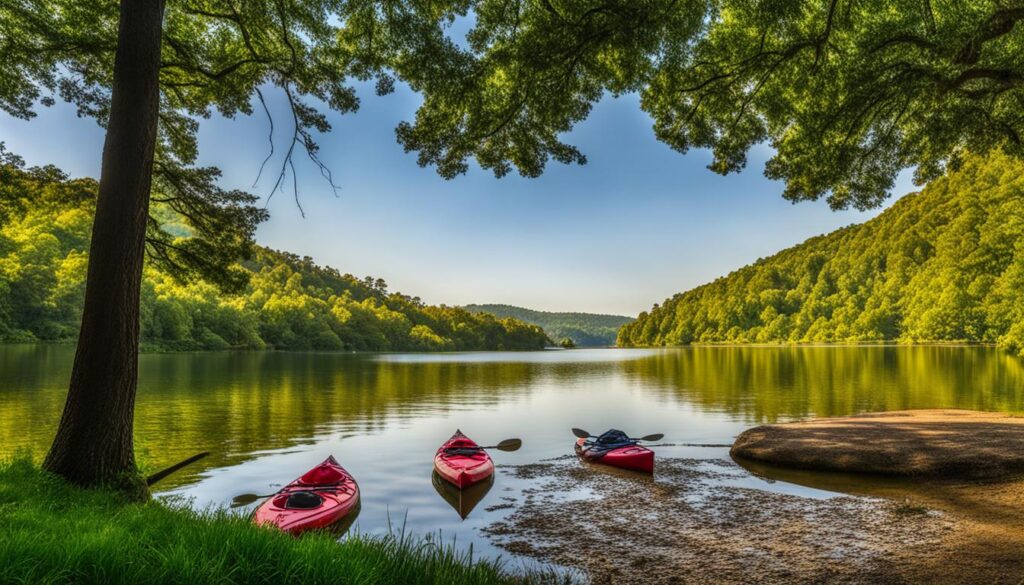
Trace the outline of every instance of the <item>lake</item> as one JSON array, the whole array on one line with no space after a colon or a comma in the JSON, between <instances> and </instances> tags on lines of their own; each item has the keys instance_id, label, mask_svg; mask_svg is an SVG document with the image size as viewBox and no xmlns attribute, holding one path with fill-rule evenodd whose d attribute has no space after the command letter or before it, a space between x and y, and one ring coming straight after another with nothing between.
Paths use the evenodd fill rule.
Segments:
<instances>
[{"instance_id":1,"label":"lake","mask_svg":"<svg viewBox=\"0 0 1024 585\"><path fill-rule=\"evenodd\" d=\"M375 535L397 528L472 544L482 555L500 554L477 531L515 508L525 486L500 468L504 464L524 464L572 453L572 426L598 433L615 426L634 436L665 432L663 455L703 458L728 458L728 445L738 433L752 425L810 417L913 408L949 407L1018 412L1024 410L1024 361L993 348L948 346L700 347L673 349L586 349L515 353L367 354L256 352L152 354L142 355L135 426L137 455L153 471L202 450L213 455L157 485L160 494L188 498L197 507L225 507L238 493L271 493L332 453L360 482L363 504L353 529ZM74 347L54 345L0 345L0 457L26 450L41 459L60 419ZM432 484L432 459L437 447L458 428L483 445L511 437L523 438L523 449L514 453L492 452L499 471L493 486L463 503L466 520ZM827 498L831 492L784 481L767 481L752 473L740 482L763 489Z\"/></svg>"}]
</instances>

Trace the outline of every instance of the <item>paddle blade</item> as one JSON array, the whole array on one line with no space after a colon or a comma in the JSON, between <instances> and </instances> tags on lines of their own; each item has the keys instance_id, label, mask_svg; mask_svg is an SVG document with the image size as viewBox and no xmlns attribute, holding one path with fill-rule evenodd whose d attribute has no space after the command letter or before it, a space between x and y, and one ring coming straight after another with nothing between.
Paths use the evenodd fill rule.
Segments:
<instances>
[{"instance_id":1,"label":"paddle blade","mask_svg":"<svg viewBox=\"0 0 1024 585\"><path fill-rule=\"evenodd\" d=\"M639 438L639 440L644 441L654 441L661 440L665 435L660 433L658 434L653 434L649 435Z\"/></svg>"},{"instance_id":2,"label":"paddle blade","mask_svg":"<svg viewBox=\"0 0 1024 585\"><path fill-rule=\"evenodd\" d=\"M248 493L239 495L234 498L231 503L231 507L239 507L247 505L252 503L266 496L261 496L257 494Z\"/></svg>"},{"instance_id":3,"label":"paddle blade","mask_svg":"<svg viewBox=\"0 0 1024 585\"><path fill-rule=\"evenodd\" d=\"M581 429L576 428L572 428L572 433L578 438L584 438L582 439L590 438L592 435L586 431Z\"/></svg>"},{"instance_id":4,"label":"paddle blade","mask_svg":"<svg viewBox=\"0 0 1024 585\"><path fill-rule=\"evenodd\" d=\"M507 439L500 442L495 446L495 449L503 451L516 451L520 448L522 444L522 440L517 438Z\"/></svg>"}]
</instances>

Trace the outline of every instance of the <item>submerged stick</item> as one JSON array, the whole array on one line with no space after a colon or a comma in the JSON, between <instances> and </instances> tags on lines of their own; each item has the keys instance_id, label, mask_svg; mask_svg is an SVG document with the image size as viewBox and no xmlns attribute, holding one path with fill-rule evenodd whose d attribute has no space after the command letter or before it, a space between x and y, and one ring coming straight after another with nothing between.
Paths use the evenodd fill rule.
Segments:
<instances>
[{"instance_id":1,"label":"submerged stick","mask_svg":"<svg viewBox=\"0 0 1024 585\"><path fill-rule=\"evenodd\" d=\"M147 486L150 486L186 466L202 459L209 455L209 452L202 452L188 458L165 469L151 475L145 479Z\"/></svg>"}]
</instances>

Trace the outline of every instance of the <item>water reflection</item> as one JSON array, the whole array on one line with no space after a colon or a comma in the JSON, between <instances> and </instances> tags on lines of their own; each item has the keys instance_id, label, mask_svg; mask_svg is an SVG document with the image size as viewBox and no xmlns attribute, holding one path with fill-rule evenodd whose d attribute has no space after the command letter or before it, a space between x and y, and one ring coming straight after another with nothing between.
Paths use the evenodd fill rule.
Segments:
<instances>
[{"instance_id":1,"label":"water reflection","mask_svg":"<svg viewBox=\"0 0 1024 585\"><path fill-rule=\"evenodd\" d=\"M740 347L696 347L665 351L654 356L621 363L628 378L665 399L690 404L705 411L727 413L748 422L767 422L812 416L840 416L859 412L941 407L1018 412L1024 405L1024 366L1021 359L993 348L952 346Z\"/></svg>"},{"instance_id":2,"label":"water reflection","mask_svg":"<svg viewBox=\"0 0 1024 585\"><path fill-rule=\"evenodd\" d=\"M748 423L908 408L951 407L1018 412L1024 403L1024 368L1020 359L987 347L697 347L674 350L595 350L519 353L353 355L349 354L268 352L143 355L140 361L140 386L136 424L139 455L154 469L207 449L215 453L201 468L228 466L259 452L306 444L325 433L350 435L379 433L395 422L454 412L493 409L546 388L594 387L579 400L607 400L605 408L614 410L623 399L633 402L652 399L659 407L693 408ZM74 349L67 346L26 345L0 347L0 444L5 454L24 447L41 456L52 438L63 404ZM524 429L530 429L529 412L508 412L509 416L522 417ZM599 390L609 388L620 396L610 400Z\"/></svg>"},{"instance_id":3,"label":"water reflection","mask_svg":"<svg viewBox=\"0 0 1024 585\"><path fill-rule=\"evenodd\" d=\"M476 506L487 496L494 484L494 475L490 476L485 480L463 489L458 488L441 477L435 470L432 474L432 483L434 488L444 501L448 503L456 512L461 520L465 520Z\"/></svg>"},{"instance_id":4,"label":"water reflection","mask_svg":"<svg viewBox=\"0 0 1024 585\"><path fill-rule=\"evenodd\" d=\"M450 412L492 409L544 387L610 386L634 402L637 389L660 404L697 409L749 423L909 408L951 407L1018 412L1024 403L1024 369L1021 360L994 349L978 347L699 347L674 350L595 350L519 353L353 355L349 354L272 352L142 355L136 431L139 456L155 469L206 449L214 452L202 469L231 465L258 452L310 443L319 434L336 431L346 435L378 433L394 422ZM61 411L74 348L66 346L27 345L0 347L0 443L5 454L25 447L40 456L49 444Z\"/></svg>"},{"instance_id":5,"label":"water reflection","mask_svg":"<svg viewBox=\"0 0 1024 585\"><path fill-rule=\"evenodd\" d=\"M360 514L362 507L361 502L357 502L356 506L347 514L338 521L325 528L324 531L337 537L340 538L349 532L355 524Z\"/></svg>"}]
</instances>

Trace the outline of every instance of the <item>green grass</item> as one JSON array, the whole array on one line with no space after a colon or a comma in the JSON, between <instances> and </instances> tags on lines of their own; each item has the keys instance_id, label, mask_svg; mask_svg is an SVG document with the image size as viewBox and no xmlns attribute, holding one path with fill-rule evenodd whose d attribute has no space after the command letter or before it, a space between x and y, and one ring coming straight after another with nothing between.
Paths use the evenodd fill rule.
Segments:
<instances>
[{"instance_id":1,"label":"green grass","mask_svg":"<svg viewBox=\"0 0 1024 585\"><path fill-rule=\"evenodd\" d=\"M41 470L26 457L0 463L0 583L239 583L421 584L466 584L553 583L561 580L551 573L516 574L494 561L474 561L450 545L402 536L379 538L353 536L340 543L327 534L309 534L297 539L223 512L200 512L155 501L131 504L112 492L79 489Z\"/></svg>"}]
</instances>

